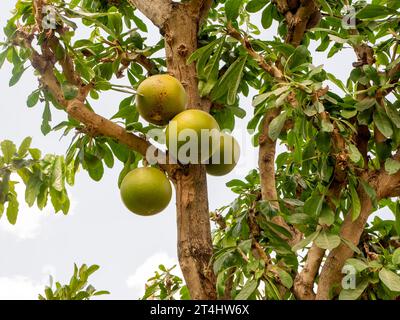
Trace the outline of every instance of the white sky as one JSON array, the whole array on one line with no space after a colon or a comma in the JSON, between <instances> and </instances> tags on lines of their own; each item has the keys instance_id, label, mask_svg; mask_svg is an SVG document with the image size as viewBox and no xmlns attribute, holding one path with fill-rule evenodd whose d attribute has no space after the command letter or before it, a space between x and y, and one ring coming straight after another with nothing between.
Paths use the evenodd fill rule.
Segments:
<instances>
[{"instance_id":1,"label":"white sky","mask_svg":"<svg viewBox=\"0 0 400 320\"><path fill-rule=\"evenodd\" d=\"M144 218L132 214L127 211L120 200L117 180L121 167L118 163L113 170L106 169L103 180L99 183L93 182L84 171L77 174L76 185L69 190L72 203L71 213L67 216L55 215L51 207L41 212L34 208L27 208L21 196L21 208L16 226L10 226L4 216L0 223L0 299L36 299L38 293L42 293L50 273L63 283L72 275L74 263L100 264L101 268L92 277L90 282L98 289L111 291L111 299L136 299L142 294L145 281L151 276L158 265L162 263L169 267L176 264L176 233L175 204L173 200L167 210L157 216ZM0 71L0 140L10 139L19 144L25 136L33 136L33 146L40 148L45 153L64 154L70 141L70 137L60 140L60 133L52 133L45 137L40 133L40 128L43 105L38 105L32 109L26 108L26 98L38 85L30 67L15 87L9 88L8 83L11 73L11 66L6 63ZM215 209L234 200L234 195L225 187L225 183L234 178L243 178L249 170L255 167L257 162L256 151L250 144L250 137L245 135L247 122L252 117L251 99L243 99L241 105L248 112L246 119L239 121L235 134L242 146L242 156L239 164L234 172L222 178L208 178L210 209ZM355 59L352 50L345 50L326 64L326 70L345 80ZM94 106L97 112L106 116L114 115L123 96L117 93L105 93ZM2 29L16 0L2 0L0 15L0 42L4 39ZM53 110L53 126L65 119L65 114ZM159 32L154 28L150 28L149 43L155 43L159 38ZM325 54L318 54L314 55L314 64L319 65L326 62ZM262 38L271 38L271 33L263 33ZM259 24L259 16L253 21Z\"/></svg>"}]
</instances>

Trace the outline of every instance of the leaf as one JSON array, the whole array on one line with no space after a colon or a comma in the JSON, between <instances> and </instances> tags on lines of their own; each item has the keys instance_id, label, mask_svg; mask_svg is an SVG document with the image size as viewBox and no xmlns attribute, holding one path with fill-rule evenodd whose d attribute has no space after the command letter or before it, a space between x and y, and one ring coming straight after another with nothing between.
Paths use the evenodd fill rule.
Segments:
<instances>
[{"instance_id":1,"label":"leaf","mask_svg":"<svg viewBox=\"0 0 400 320\"><path fill-rule=\"evenodd\" d=\"M335 222L335 214L331 208L329 206L325 205L324 205L321 211L319 218L319 224L324 225L330 226L331 225Z\"/></svg>"},{"instance_id":2,"label":"leaf","mask_svg":"<svg viewBox=\"0 0 400 320\"><path fill-rule=\"evenodd\" d=\"M393 131L391 122L387 115L384 112L380 111L375 111L373 115L374 122L377 127L382 134L387 138L391 138L393 134Z\"/></svg>"},{"instance_id":3,"label":"leaf","mask_svg":"<svg viewBox=\"0 0 400 320\"><path fill-rule=\"evenodd\" d=\"M17 199L15 195L11 195L13 196L9 196L9 200L6 214L7 216L7 218L10 223L10 224L15 225L17 221L18 212L19 208L19 204Z\"/></svg>"},{"instance_id":4,"label":"leaf","mask_svg":"<svg viewBox=\"0 0 400 320\"><path fill-rule=\"evenodd\" d=\"M225 13L228 20L234 20L238 17L240 8L242 4L243 0L227 0L225 3Z\"/></svg>"},{"instance_id":5,"label":"leaf","mask_svg":"<svg viewBox=\"0 0 400 320\"><path fill-rule=\"evenodd\" d=\"M282 112L282 113L272 120L270 124L268 134L269 136L273 141L277 140L284 126L286 120L287 114L286 112Z\"/></svg>"},{"instance_id":6,"label":"leaf","mask_svg":"<svg viewBox=\"0 0 400 320\"><path fill-rule=\"evenodd\" d=\"M318 236L320 232L320 230L317 230L304 239L302 240L292 247L292 251L296 252L297 251L305 247L310 243L315 240Z\"/></svg>"},{"instance_id":7,"label":"leaf","mask_svg":"<svg viewBox=\"0 0 400 320\"><path fill-rule=\"evenodd\" d=\"M394 106L389 102L385 105L386 113L396 127L396 128L400 129L400 114Z\"/></svg>"},{"instance_id":8,"label":"leaf","mask_svg":"<svg viewBox=\"0 0 400 320\"><path fill-rule=\"evenodd\" d=\"M346 260L346 264L353 266L357 271L357 272L361 272L370 267L367 264L361 260L353 258L351 258Z\"/></svg>"},{"instance_id":9,"label":"leaf","mask_svg":"<svg viewBox=\"0 0 400 320\"><path fill-rule=\"evenodd\" d=\"M362 253L357 246L353 244L354 243L344 238L341 238L342 241L352 250L356 253L361 255Z\"/></svg>"},{"instance_id":10,"label":"leaf","mask_svg":"<svg viewBox=\"0 0 400 320\"><path fill-rule=\"evenodd\" d=\"M253 293L257 288L258 286L258 281L253 279L249 281L248 281L239 293L235 298L235 300L247 300Z\"/></svg>"},{"instance_id":11,"label":"leaf","mask_svg":"<svg viewBox=\"0 0 400 320\"><path fill-rule=\"evenodd\" d=\"M392 258L392 263L395 265L400 265L400 248L397 248L394 252Z\"/></svg>"},{"instance_id":12,"label":"leaf","mask_svg":"<svg viewBox=\"0 0 400 320\"><path fill-rule=\"evenodd\" d=\"M21 144L18 150L18 156L20 157L24 157L27 153L30 147L32 140L32 138L30 137L26 137Z\"/></svg>"},{"instance_id":13,"label":"leaf","mask_svg":"<svg viewBox=\"0 0 400 320\"><path fill-rule=\"evenodd\" d=\"M307 62L308 62L309 56L309 52L306 46L302 45L300 46L298 46L293 53L288 59L288 67L291 69L293 69Z\"/></svg>"},{"instance_id":14,"label":"leaf","mask_svg":"<svg viewBox=\"0 0 400 320\"><path fill-rule=\"evenodd\" d=\"M211 99L216 100L222 98L228 92L228 104L233 104L235 100L237 92L242 76L245 64L247 60L247 54L246 56L240 57L231 65L213 89L211 93Z\"/></svg>"},{"instance_id":15,"label":"leaf","mask_svg":"<svg viewBox=\"0 0 400 320\"><path fill-rule=\"evenodd\" d=\"M272 5L268 5L264 10L262 14L261 23L264 29L267 29L271 27L273 21L273 17L272 12L273 8Z\"/></svg>"},{"instance_id":16,"label":"leaf","mask_svg":"<svg viewBox=\"0 0 400 320\"><path fill-rule=\"evenodd\" d=\"M30 177L26 186L25 195L25 200L29 207L33 206L35 201L39 194L42 181L35 175Z\"/></svg>"},{"instance_id":17,"label":"leaf","mask_svg":"<svg viewBox=\"0 0 400 320\"><path fill-rule=\"evenodd\" d=\"M14 143L12 141L8 140L3 140L0 145L3 155L4 162L8 164L9 163L11 162L16 152L16 147Z\"/></svg>"},{"instance_id":18,"label":"leaf","mask_svg":"<svg viewBox=\"0 0 400 320\"><path fill-rule=\"evenodd\" d=\"M34 107L38 102L39 101L40 91L38 90L36 90L30 94L27 99L27 106L30 108Z\"/></svg>"},{"instance_id":19,"label":"leaf","mask_svg":"<svg viewBox=\"0 0 400 320\"><path fill-rule=\"evenodd\" d=\"M350 143L348 147L349 151L349 154L350 160L356 164L358 164L362 159L363 161L363 157L362 155L358 149L355 145Z\"/></svg>"},{"instance_id":20,"label":"leaf","mask_svg":"<svg viewBox=\"0 0 400 320\"><path fill-rule=\"evenodd\" d=\"M332 250L340 245L341 241L340 237L338 235L330 233L329 232L324 230L318 236L315 240L314 242L319 248L328 250Z\"/></svg>"},{"instance_id":21,"label":"leaf","mask_svg":"<svg viewBox=\"0 0 400 320\"><path fill-rule=\"evenodd\" d=\"M42 121L41 130L44 135L46 135L51 131L51 127L49 123L51 120L52 119L51 114L49 103L47 102L45 105L44 111L42 117Z\"/></svg>"},{"instance_id":22,"label":"leaf","mask_svg":"<svg viewBox=\"0 0 400 320\"><path fill-rule=\"evenodd\" d=\"M375 4L367 4L366 6L359 11L358 12L356 16L359 19L375 19L379 17L384 17L388 15L398 15L397 11L388 7Z\"/></svg>"},{"instance_id":23,"label":"leaf","mask_svg":"<svg viewBox=\"0 0 400 320\"><path fill-rule=\"evenodd\" d=\"M304 208L303 207L304 212L312 216L319 216L321 212L325 196L324 195L316 194L318 195L313 195L305 201Z\"/></svg>"},{"instance_id":24,"label":"leaf","mask_svg":"<svg viewBox=\"0 0 400 320\"><path fill-rule=\"evenodd\" d=\"M344 289L340 292L339 296L339 300L357 300L369 285L369 281L368 280L364 280L360 284L359 283L355 289Z\"/></svg>"},{"instance_id":25,"label":"leaf","mask_svg":"<svg viewBox=\"0 0 400 320\"><path fill-rule=\"evenodd\" d=\"M60 192L64 191L64 183L63 172L64 160L62 156L57 156L53 164L51 179L51 184L54 189Z\"/></svg>"},{"instance_id":26,"label":"leaf","mask_svg":"<svg viewBox=\"0 0 400 320\"><path fill-rule=\"evenodd\" d=\"M79 89L74 85L68 83L64 83L62 86L62 90L64 95L64 98L67 100L72 100L77 97L78 93L79 93Z\"/></svg>"},{"instance_id":27,"label":"leaf","mask_svg":"<svg viewBox=\"0 0 400 320\"><path fill-rule=\"evenodd\" d=\"M364 111L370 108L376 104L376 99L374 98L365 98L356 103L355 108L359 111Z\"/></svg>"},{"instance_id":28,"label":"leaf","mask_svg":"<svg viewBox=\"0 0 400 320\"><path fill-rule=\"evenodd\" d=\"M270 0L250 0L246 6L246 11L251 12L249 13L254 13L261 10L269 1Z\"/></svg>"},{"instance_id":29,"label":"leaf","mask_svg":"<svg viewBox=\"0 0 400 320\"><path fill-rule=\"evenodd\" d=\"M350 184L350 188L349 186L352 203L351 211L352 217L352 221L355 221L359 216L361 212L361 203L357 192L353 184Z\"/></svg>"},{"instance_id":30,"label":"leaf","mask_svg":"<svg viewBox=\"0 0 400 320\"><path fill-rule=\"evenodd\" d=\"M293 280L290 274L287 272L279 268L278 271L279 278L282 284L288 289L290 289L293 285Z\"/></svg>"},{"instance_id":31,"label":"leaf","mask_svg":"<svg viewBox=\"0 0 400 320\"><path fill-rule=\"evenodd\" d=\"M395 273L385 268L382 268L379 273L379 277L380 279L389 289L390 290L394 292L400 292L400 277Z\"/></svg>"},{"instance_id":32,"label":"leaf","mask_svg":"<svg viewBox=\"0 0 400 320\"><path fill-rule=\"evenodd\" d=\"M388 158L385 162L385 170L390 174L388 175L392 175L396 173L400 170L400 161L395 160L391 158Z\"/></svg>"}]
</instances>

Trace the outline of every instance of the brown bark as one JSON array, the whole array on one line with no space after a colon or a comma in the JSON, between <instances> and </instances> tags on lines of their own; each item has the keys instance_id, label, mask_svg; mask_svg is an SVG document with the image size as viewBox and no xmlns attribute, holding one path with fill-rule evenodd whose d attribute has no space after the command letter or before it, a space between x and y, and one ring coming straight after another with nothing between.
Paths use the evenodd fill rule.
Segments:
<instances>
[{"instance_id":1,"label":"brown bark","mask_svg":"<svg viewBox=\"0 0 400 320\"><path fill-rule=\"evenodd\" d=\"M340 287L342 276L341 272L346 260L353 256L353 250L343 242L339 246L331 251L322 269L318 284L318 291L316 297L317 300L329 300L331 297L331 290L336 286ZM372 202L361 186L357 190L360 198L361 206L361 212L357 220L353 221L351 213L347 214L341 227L340 236L357 246L358 244L368 218L372 210Z\"/></svg>"},{"instance_id":2,"label":"brown bark","mask_svg":"<svg viewBox=\"0 0 400 320\"><path fill-rule=\"evenodd\" d=\"M209 212L206 174L204 165L191 165L176 175L175 182L177 197L178 250L178 255L181 268L192 299L216 299L215 277L211 268L210 263L213 252ZM195 3L174 4L174 8L163 29L165 41L168 71L182 82L188 94L189 99L188 108L209 111L210 105L209 100L203 99L199 96L197 74L194 64L187 65L187 57L197 49L197 36L199 28L199 12L204 9L202 0Z\"/></svg>"},{"instance_id":3,"label":"brown bark","mask_svg":"<svg viewBox=\"0 0 400 320\"><path fill-rule=\"evenodd\" d=\"M294 294L298 300L315 300L315 294L313 290L315 279L318 274L321 263L323 258L325 254L325 250L320 248L313 243L307 254L306 262L303 269L296 277L294 283Z\"/></svg>"}]
</instances>

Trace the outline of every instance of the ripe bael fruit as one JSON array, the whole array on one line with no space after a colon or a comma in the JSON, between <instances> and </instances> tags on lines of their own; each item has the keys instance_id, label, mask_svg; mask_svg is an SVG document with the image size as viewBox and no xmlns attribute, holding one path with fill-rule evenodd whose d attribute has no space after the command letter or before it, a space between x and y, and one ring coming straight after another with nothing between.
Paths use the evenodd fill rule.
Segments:
<instances>
[{"instance_id":1,"label":"ripe bael fruit","mask_svg":"<svg viewBox=\"0 0 400 320\"><path fill-rule=\"evenodd\" d=\"M219 133L220 128L216 120L208 113L200 110L190 109L179 114L172 119L166 130L166 140L169 151L172 155L183 164L198 164L203 162L210 158L217 150L218 139L220 132Z\"/></svg>"},{"instance_id":2,"label":"ripe bael fruit","mask_svg":"<svg viewBox=\"0 0 400 320\"><path fill-rule=\"evenodd\" d=\"M138 168L128 173L121 183L120 191L122 199L127 208L134 213L139 215L146 216L154 215L164 210L168 205L172 196L172 190L170 182L164 173L158 169L150 167Z\"/></svg>"},{"instance_id":3,"label":"ripe bael fruit","mask_svg":"<svg viewBox=\"0 0 400 320\"><path fill-rule=\"evenodd\" d=\"M215 176L222 176L227 174L231 172L235 167L239 159L240 155L240 147L238 143L234 137L223 132L222 131L220 137L219 150L209 160L210 163L206 165L206 169L208 174Z\"/></svg>"},{"instance_id":4,"label":"ripe bael fruit","mask_svg":"<svg viewBox=\"0 0 400 320\"><path fill-rule=\"evenodd\" d=\"M169 75L164 74L162 75L155 75L148 78L141 83L138 88L137 91L136 103L139 114L147 121L153 124L162 126L167 124L173 117L184 110L187 103L187 95L183 86L177 79Z\"/></svg>"}]
</instances>

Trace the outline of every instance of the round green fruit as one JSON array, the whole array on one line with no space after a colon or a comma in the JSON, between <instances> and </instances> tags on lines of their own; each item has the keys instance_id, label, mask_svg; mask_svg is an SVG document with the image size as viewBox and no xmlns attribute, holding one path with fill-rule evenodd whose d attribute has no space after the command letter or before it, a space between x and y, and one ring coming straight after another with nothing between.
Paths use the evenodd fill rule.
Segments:
<instances>
[{"instance_id":1,"label":"round green fruit","mask_svg":"<svg viewBox=\"0 0 400 320\"><path fill-rule=\"evenodd\" d=\"M199 110L191 109L182 112L173 118L166 129L166 139L168 150L172 156L183 164L193 163L194 164L202 163L208 159L217 151L217 147L220 128L216 120L209 113Z\"/></svg>"},{"instance_id":2,"label":"round green fruit","mask_svg":"<svg viewBox=\"0 0 400 320\"><path fill-rule=\"evenodd\" d=\"M235 167L239 159L240 155L240 147L238 143L234 137L225 133L221 132L219 147L219 152L213 155L213 157L209 159L210 163L206 165L206 169L208 174L215 176L222 176L227 174L231 172Z\"/></svg>"},{"instance_id":3,"label":"round green fruit","mask_svg":"<svg viewBox=\"0 0 400 320\"><path fill-rule=\"evenodd\" d=\"M176 115L184 110L187 103L187 95L185 90L179 80L169 75L164 74L162 75L155 75L148 78L140 84L137 90L136 104L139 113L144 119L150 123L161 126L165 125Z\"/></svg>"},{"instance_id":4,"label":"round green fruit","mask_svg":"<svg viewBox=\"0 0 400 320\"><path fill-rule=\"evenodd\" d=\"M144 168L137 168L127 174L121 184L120 191L123 202L128 209L134 213L143 216L149 216L154 215L164 210L168 205L172 196L172 190L170 182L164 173L158 169L150 167Z\"/></svg>"}]
</instances>

